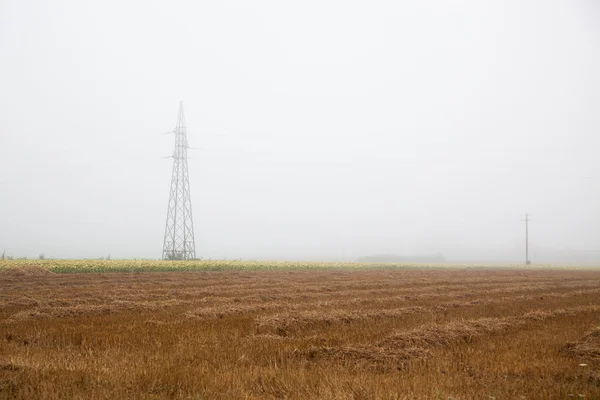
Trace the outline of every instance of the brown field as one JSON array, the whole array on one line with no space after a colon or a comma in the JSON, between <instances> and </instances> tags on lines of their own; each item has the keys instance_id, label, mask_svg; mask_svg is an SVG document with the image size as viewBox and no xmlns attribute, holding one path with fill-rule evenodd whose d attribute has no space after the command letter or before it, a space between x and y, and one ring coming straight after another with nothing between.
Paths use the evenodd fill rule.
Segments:
<instances>
[{"instance_id":1,"label":"brown field","mask_svg":"<svg viewBox=\"0 0 600 400\"><path fill-rule=\"evenodd\" d=\"M600 398L600 271L447 269L362 270L171 272L76 274L58 274L34 266L0 269L0 399L75 398L113 398L260 399L264 398L321 399L497 399Z\"/></svg>"}]
</instances>

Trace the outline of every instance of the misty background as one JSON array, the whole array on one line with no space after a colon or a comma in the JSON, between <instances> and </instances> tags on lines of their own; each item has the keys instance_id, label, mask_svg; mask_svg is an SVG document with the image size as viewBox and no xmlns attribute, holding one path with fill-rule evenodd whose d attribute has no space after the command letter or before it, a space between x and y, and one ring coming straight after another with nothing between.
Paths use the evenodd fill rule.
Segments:
<instances>
[{"instance_id":1,"label":"misty background","mask_svg":"<svg viewBox=\"0 0 600 400\"><path fill-rule=\"evenodd\" d=\"M174 136L162 134L174 129L180 99L184 105L190 146L200 148L188 152L197 257L210 258L349 260L376 254L421 255L441 253L450 262L524 262L524 213L530 213L530 257L533 262L600 264L600 5L596 0L434 1L419 2L326 0L297 2L267 1L30 1L0 0L0 250L16 257L94 258L110 254L112 258L161 257L172 163Z\"/></svg>"}]
</instances>

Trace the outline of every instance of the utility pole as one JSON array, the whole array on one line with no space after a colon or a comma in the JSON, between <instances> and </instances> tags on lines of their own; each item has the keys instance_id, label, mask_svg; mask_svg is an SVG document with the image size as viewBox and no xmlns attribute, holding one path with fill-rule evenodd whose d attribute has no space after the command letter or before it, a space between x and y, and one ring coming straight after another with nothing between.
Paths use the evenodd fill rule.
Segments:
<instances>
[{"instance_id":1,"label":"utility pole","mask_svg":"<svg viewBox=\"0 0 600 400\"><path fill-rule=\"evenodd\" d=\"M526 229L525 246L525 251L526 259L525 257L526 265L530 265L531 263L530 259L529 261L528 248L528 222L532 220L529 218L528 214L525 214L525 225Z\"/></svg>"},{"instance_id":2,"label":"utility pole","mask_svg":"<svg viewBox=\"0 0 600 400\"><path fill-rule=\"evenodd\" d=\"M176 127L173 132L175 136L175 148L172 156L173 160L173 168L164 238L163 253L162 258L170 260L184 260L195 259L195 246L188 170L187 155L188 144L185 120L182 103L180 103L178 119Z\"/></svg>"}]
</instances>

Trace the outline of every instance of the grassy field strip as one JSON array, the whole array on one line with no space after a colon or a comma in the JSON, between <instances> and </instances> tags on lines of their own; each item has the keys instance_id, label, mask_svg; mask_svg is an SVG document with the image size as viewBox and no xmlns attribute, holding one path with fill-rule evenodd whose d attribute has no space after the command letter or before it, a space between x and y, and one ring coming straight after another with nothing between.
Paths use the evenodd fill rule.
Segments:
<instances>
[{"instance_id":1,"label":"grassy field strip","mask_svg":"<svg viewBox=\"0 0 600 400\"><path fill-rule=\"evenodd\" d=\"M365 270L412 270L416 269L445 270L454 270L459 269L479 271L484 270L520 270L523 265L483 265L475 264L471 265L383 263L335 262L279 261L251 260L202 260L182 261L148 260L59 260L49 259L45 260L27 259L19 260L0 260L0 269L27 266L41 267L50 271L63 274L74 273L149 272L190 271L261 271L284 270L290 271ZM574 270L574 266L544 265L529 265L528 270L553 270L558 271L568 269ZM579 267L582 271L595 269L590 267Z\"/></svg>"}]
</instances>

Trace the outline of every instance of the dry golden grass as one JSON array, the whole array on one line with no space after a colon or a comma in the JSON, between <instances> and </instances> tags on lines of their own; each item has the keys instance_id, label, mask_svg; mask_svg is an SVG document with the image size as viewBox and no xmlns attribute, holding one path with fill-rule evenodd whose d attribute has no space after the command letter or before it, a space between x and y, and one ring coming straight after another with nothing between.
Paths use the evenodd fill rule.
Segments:
<instances>
[{"instance_id":1,"label":"dry golden grass","mask_svg":"<svg viewBox=\"0 0 600 400\"><path fill-rule=\"evenodd\" d=\"M600 271L439 269L379 270L210 271L80 274L57 274L36 266L14 266L0 271L0 399L65 398L136 398L251 399L274 398L366 399L415 398L436 399L573 398L600 398Z\"/></svg>"}]
</instances>

